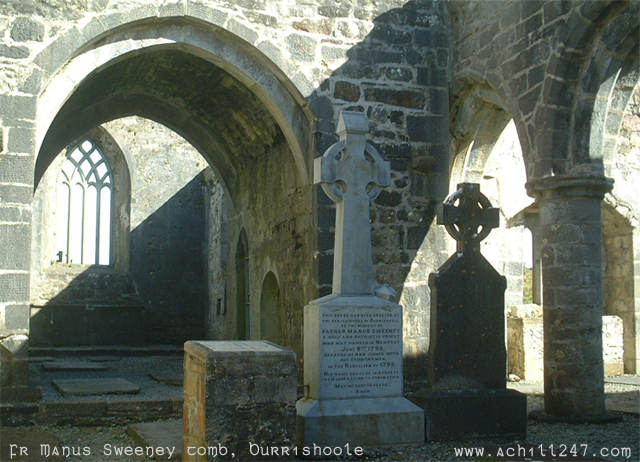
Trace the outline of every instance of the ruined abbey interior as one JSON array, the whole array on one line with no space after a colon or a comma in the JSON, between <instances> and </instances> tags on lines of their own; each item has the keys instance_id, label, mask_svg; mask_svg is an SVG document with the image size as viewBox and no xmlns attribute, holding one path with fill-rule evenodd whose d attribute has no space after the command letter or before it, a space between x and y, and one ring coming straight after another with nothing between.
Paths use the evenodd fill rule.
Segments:
<instances>
[{"instance_id":1,"label":"ruined abbey interior","mask_svg":"<svg viewBox=\"0 0 640 462\"><path fill-rule=\"evenodd\" d=\"M181 345L189 339L266 339L295 351L303 368L303 307L311 300L331 293L336 206L313 181L313 160L334 143L340 110L365 112L370 128L368 139L391 165L391 184L372 202L370 219L376 282L393 287L403 308L404 387L409 391L425 382L430 320L429 277L455 249L455 243L435 220L437 206L462 182L477 183L500 213L500 224L482 244L482 252L507 282L505 299L509 373L545 384L547 412L562 416L603 413L603 375L640 373L640 86L639 47L640 2L628 1L307 0L3 0L0 4L0 343L3 404L32 400L28 348L103 345Z\"/></svg>"}]
</instances>

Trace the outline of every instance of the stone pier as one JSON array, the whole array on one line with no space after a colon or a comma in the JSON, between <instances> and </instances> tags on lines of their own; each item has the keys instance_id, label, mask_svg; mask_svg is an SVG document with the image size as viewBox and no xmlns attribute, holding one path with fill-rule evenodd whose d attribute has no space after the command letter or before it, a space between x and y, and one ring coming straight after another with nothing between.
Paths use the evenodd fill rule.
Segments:
<instances>
[{"instance_id":1,"label":"stone pier","mask_svg":"<svg viewBox=\"0 0 640 462\"><path fill-rule=\"evenodd\" d=\"M605 193L611 190L612 182L604 177L590 176L581 177L567 176L555 176L527 183L528 193L536 198L540 209L541 255L543 297L545 414L540 416L563 421L599 421L608 420L609 416L605 414L602 345L602 319L603 309L601 248L602 241L601 203Z\"/></svg>"}]
</instances>

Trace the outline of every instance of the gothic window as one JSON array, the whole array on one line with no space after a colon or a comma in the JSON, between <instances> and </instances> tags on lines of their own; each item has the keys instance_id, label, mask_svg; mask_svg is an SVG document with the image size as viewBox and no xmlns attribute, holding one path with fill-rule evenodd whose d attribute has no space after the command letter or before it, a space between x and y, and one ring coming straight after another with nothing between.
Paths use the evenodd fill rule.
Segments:
<instances>
[{"instance_id":1,"label":"gothic window","mask_svg":"<svg viewBox=\"0 0 640 462\"><path fill-rule=\"evenodd\" d=\"M57 239L58 259L67 263L109 265L111 261L111 217L113 182L111 169L108 162L94 142L86 138L75 149L68 151L60 172L57 186L58 190Z\"/></svg>"}]
</instances>

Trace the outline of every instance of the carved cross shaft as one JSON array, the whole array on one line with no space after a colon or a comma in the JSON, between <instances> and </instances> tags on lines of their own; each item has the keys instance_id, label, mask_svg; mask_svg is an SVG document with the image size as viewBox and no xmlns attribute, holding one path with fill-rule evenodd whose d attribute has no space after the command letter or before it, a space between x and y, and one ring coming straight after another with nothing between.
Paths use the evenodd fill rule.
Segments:
<instances>
[{"instance_id":1,"label":"carved cross shaft","mask_svg":"<svg viewBox=\"0 0 640 462\"><path fill-rule=\"evenodd\" d=\"M372 258L369 204L380 192L380 188L390 184L390 166L365 139L369 129L367 119L363 113L344 111L340 113L337 130L340 140L326 151L322 157L315 159L314 172L314 184L319 183L327 194L336 204L333 286L333 293L345 295L369 295L374 293L374 275Z\"/></svg>"},{"instance_id":2,"label":"carved cross shaft","mask_svg":"<svg viewBox=\"0 0 640 462\"><path fill-rule=\"evenodd\" d=\"M473 183L460 183L457 190L447 198L438 211L437 222L446 226L447 231L457 242L457 252L465 252L470 250L479 251L479 243L490 233L491 229L499 226L499 209L491 207L489 200L480 191L479 184ZM459 201L458 207L454 204Z\"/></svg>"}]
</instances>

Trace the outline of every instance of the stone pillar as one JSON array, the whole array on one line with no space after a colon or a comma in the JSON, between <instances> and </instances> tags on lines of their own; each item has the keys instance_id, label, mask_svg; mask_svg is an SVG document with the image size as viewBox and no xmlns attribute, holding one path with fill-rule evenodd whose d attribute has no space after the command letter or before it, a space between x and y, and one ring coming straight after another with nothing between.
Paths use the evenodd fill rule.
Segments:
<instances>
[{"instance_id":1,"label":"stone pillar","mask_svg":"<svg viewBox=\"0 0 640 462\"><path fill-rule=\"evenodd\" d=\"M20 95L0 96L0 250L0 325L0 402L23 402L37 400L40 396L39 389L28 386L28 361L30 249L31 243L31 206L33 197L35 134L35 98Z\"/></svg>"},{"instance_id":2,"label":"stone pillar","mask_svg":"<svg viewBox=\"0 0 640 462\"><path fill-rule=\"evenodd\" d=\"M579 177L571 176L555 176L527 182L527 192L536 198L540 211L540 224L543 301L545 414L540 417L566 421L599 421L605 419L602 343L602 309L603 305L601 248L602 244L601 203L605 193L612 189L612 181L604 177L592 176Z\"/></svg>"}]
</instances>

